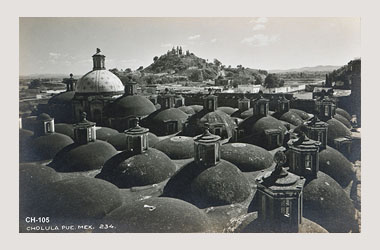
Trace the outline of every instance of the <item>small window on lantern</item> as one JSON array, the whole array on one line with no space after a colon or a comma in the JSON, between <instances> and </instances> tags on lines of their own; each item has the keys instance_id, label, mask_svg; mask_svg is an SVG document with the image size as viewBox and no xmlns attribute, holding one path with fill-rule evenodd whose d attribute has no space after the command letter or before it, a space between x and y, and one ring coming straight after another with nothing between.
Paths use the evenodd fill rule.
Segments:
<instances>
[{"instance_id":1,"label":"small window on lantern","mask_svg":"<svg viewBox=\"0 0 380 250\"><path fill-rule=\"evenodd\" d=\"M305 155L305 169L311 171L312 169L312 156L310 154L306 154L308 155Z\"/></svg>"},{"instance_id":2,"label":"small window on lantern","mask_svg":"<svg viewBox=\"0 0 380 250\"><path fill-rule=\"evenodd\" d=\"M260 107L260 114L263 115L265 114L265 105L261 104Z\"/></svg>"},{"instance_id":3,"label":"small window on lantern","mask_svg":"<svg viewBox=\"0 0 380 250\"><path fill-rule=\"evenodd\" d=\"M327 105L325 105L324 110L325 108L324 112L325 110L325 116L329 116L329 106Z\"/></svg>"},{"instance_id":4,"label":"small window on lantern","mask_svg":"<svg viewBox=\"0 0 380 250\"><path fill-rule=\"evenodd\" d=\"M290 217L291 201L288 199L286 199L281 201L281 213L284 217L288 218Z\"/></svg>"},{"instance_id":5,"label":"small window on lantern","mask_svg":"<svg viewBox=\"0 0 380 250\"><path fill-rule=\"evenodd\" d=\"M209 100L209 110L212 110L213 108L213 101L211 100Z\"/></svg>"}]
</instances>

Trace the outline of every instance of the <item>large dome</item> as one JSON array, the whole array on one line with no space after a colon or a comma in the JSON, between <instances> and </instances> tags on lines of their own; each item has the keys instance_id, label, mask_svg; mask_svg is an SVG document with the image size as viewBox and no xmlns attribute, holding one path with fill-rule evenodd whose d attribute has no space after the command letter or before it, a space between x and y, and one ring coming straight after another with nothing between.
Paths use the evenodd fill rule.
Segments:
<instances>
[{"instance_id":1,"label":"large dome","mask_svg":"<svg viewBox=\"0 0 380 250\"><path fill-rule=\"evenodd\" d=\"M115 93L120 94L124 93L124 87L121 81L118 77L108 70L103 69L101 70L95 70L91 71L82 77L78 82L76 86L76 94L81 93Z\"/></svg>"}]
</instances>

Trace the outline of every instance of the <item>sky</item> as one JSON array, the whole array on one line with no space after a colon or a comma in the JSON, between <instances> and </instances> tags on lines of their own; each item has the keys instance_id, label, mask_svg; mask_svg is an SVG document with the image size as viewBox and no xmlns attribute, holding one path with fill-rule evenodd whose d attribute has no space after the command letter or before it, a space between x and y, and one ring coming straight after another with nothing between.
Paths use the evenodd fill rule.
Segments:
<instances>
[{"instance_id":1,"label":"sky","mask_svg":"<svg viewBox=\"0 0 380 250\"><path fill-rule=\"evenodd\" d=\"M92 55L96 53L96 48L100 48L106 57L106 69L116 68L124 70L128 68L135 70L140 66L147 67L152 63L155 56L159 56L165 53L174 46L178 45L200 57L212 61L215 57L225 65L235 67L240 64L245 67L268 70L288 69L321 65L331 65L338 66L346 64L351 60L361 56L361 31L360 18L341 17L337 18L303 18L299 17L291 18L268 17L190 18L145 18L141 17L117 18L94 17L76 18L20 17L19 22L19 75L40 74L67 74L83 75L92 69Z\"/></svg>"}]
</instances>

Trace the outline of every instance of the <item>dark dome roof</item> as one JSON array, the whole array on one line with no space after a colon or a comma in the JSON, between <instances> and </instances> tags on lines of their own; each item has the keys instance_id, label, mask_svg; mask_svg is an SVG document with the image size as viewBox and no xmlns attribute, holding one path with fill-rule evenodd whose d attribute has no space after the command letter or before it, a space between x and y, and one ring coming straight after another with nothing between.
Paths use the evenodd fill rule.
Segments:
<instances>
[{"instance_id":1,"label":"dark dome roof","mask_svg":"<svg viewBox=\"0 0 380 250\"><path fill-rule=\"evenodd\" d=\"M35 202L41 194L39 191L41 188L49 184L57 181L61 179L59 175L52 168L38 164L32 164L29 163L25 164L20 164L19 171L19 199L20 217L30 216L33 210L34 206L39 204Z\"/></svg>"},{"instance_id":2,"label":"dark dome roof","mask_svg":"<svg viewBox=\"0 0 380 250\"><path fill-rule=\"evenodd\" d=\"M48 104L71 104L73 97L74 99L75 91L67 91L58 94L54 96L49 99Z\"/></svg>"},{"instance_id":3,"label":"dark dome roof","mask_svg":"<svg viewBox=\"0 0 380 250\"><path fill-rule=\"evenodd\" d=\"M19 156L20 162L22 162L28 159L28 152L27 152L29 144L32 139L34 134L32 131L23 129L19 129Z\"/></svg>"},{"instance_id":4,"label":"dark dome roof","mask_svg":"<svg viewBox=\"0 0 380 250\"><path fill-rule=\"evenodd\" d=\"M142 120L141 124L145 127L149 128L153 133L159 136L164 135L165 135L165 129L161 126L163 126L164 122L171 121L176 121L181 124L178 124L178 128L181 128L183 123L188 119L188 115L179 109L177 108L171 108L167 109L164 109L158 110L152 113L147 117Z\"/></svg>"},{"instance_id":5,"label":"dark dome roof","mask_svg":"<svg viewBox=\"0 0 380 250\"><path fill-rule=\"evenodd\" d=\"M248 198L251 192L251 188L248 181L238 168L229 162L225 161L218 164L218 165L209 168L200 173L191 183L191 191L192 199L201 207L205 207L225 205L242 202Z\"/></svg>"},{"instance_id":6,"label":"dark dome roof","mask_svg":"<svg viewBox=\"0 0 380 250\"><path fill-rule=\"evenodd\" d=\"M54 218L54 222L71 223L79 223L83 221L94 223L96 219L100 219L113 210L122 205L122 197L118 188L109 182L93 178L83 177L76 177L74 178L66 179L52 183L43 190L43 193L40 193L39 205L38 209L41 216L49 216L50 218Z\"/></svg>"},{"instance_id":7,"label":"dark dome roof","mask_svg":"<svg viewBox=\"0 0 380 250\"><path fill-rule=\"evenodd\" d=\"M201 208L213 206L217 206L241 202L249 197L251 190L247 179L236 166L226 161L223 160L215 166L208 168L198 165L194 160L181 168L168 182L164 188L163 196L181 199L189 202Z\"/></svg>"},{"instance_id":8,"label":"dark dome roof","mask_svg":"<svg viewBox=\"0 0 380 250\"><path fill-rule=\"evenodd\" d=\"M65 135L58 133L52 133L50 134L44 135L37 137L33 137L30 142L27 148L24 148L27 150L26 154L28 155L27 159L31 161L37 161L48 160L53 159L56 154L62 149L67 146L73 143L73 140L69 137Z\"/></svg>"},{"instance_id":9,"label":"dark dome roof","mask_svg":"<svg viewBox=\"0 0 380 250\"><path fill-rule=\"evenodd\" d=\"M124 133L119 133L109 137L107 140L107 142L114 146L116 150L121 151L126 149L126 141L127 135ZM159 142L159 138L154 134L150 132L148 132L148 145L151 147L155 146L156 143Z\"/></svg>"},{"instance_id":10,"label":"dark dome roof","mask_svg":"<svg viewBox=\"0 0 380 250\"><path fill-rule=\"evenodd\" d=\"M327 121L328 127L327 135L328 139L328 144L330 145L334 145L334 139L343 137L347 137L351 138L351 133L349 129L342 123L336 119L334 118L331 119Z\"/></svg>"},{"instance_id":11,"label":"dark dome roof","mask_svg":"<svg viewBox=\"0 0 380 250\"><path fill-rule=\"evenodd\" d=\"M74 129L73 124L62 123L59 123L55 124L55 132L63 134L68 136L73 139L74 137Z\"/></svg>"},{"instance_id":12,"label":"dark dome roof","mask_svg":"<svg viewBox=\"0 0 380 250\"><path fill-rule=\"evenodd\" d=\"M336 108L336 113L344 117L349 121L351 121L351 117L352 118L350 114L345 110L340 108Z\"/></svg>"},{"instance_id":13,"label":"dark dome roof","mask_svg":"<svg viewBox=\"0 0 380 250\"><path fill-rule=\"evenodd\" d=\"M273 157L268 151L263 148L249 144L241 143L229 143L221 146L221 157L237 166L241 171L248 172L256 171L268 168L272 165L273 161Z\"/></svg>"},{"instance_id":14,"label":"dark dome roof","mask_svg":"<svg viewBox=\"0 0 380 250\"><path fill-rule=\"evenodd\" d=\"M228 138L233 136L233 131L236 127L236 125L233 119L228 115L222 111L218 110L212 112L211 112L210 112L204 115L200 120L201 125L204 126L205 123L210 123L208 124L217 123L224 123Z\"/></svg>"},{"instance_id":15,"label":"dark dome roof","mask_svg":"<svg viewBox=\"0 0 380 250\"><path fill-rule=\"evenodd\" d=\"M251 124L252 128L252 133L259 134L264 132L264 130L269 129L279 129L284 132L288 131L287 130L285 126L278 120L270 116L266 116L259 119L253 124ZM249 118L242 122L245 123L246 121L249 122Z\"/></svg>"},{"instance_id":16,"label":"dark dome roof","mask_svg":"<svg viewBox=\"0 0 380 250\"><path fill-rule=\"evenodd\" d=\"M162 151L164 153L172 159L184 159L193 158L194 156L194 141L192 137L180 136L173 136L175 137L168 138L157 143L154 147L158 150Z\"/></svg>"},{"instance_id":17,"label":"dark dome roof","mask_svg":"<svg viewBox=\"0 0 380 250\"><path fill-rule=\"evenodd\" d=\"M355 209L352 202L345 192L337 182L329 176L320 171L317 173L317 178L307 182L303 192L303 199L304 209L303 216L317 223L330 232L343 232L356 231L358 226L355 217Z\"/></svg>"},{"instance_id":18,"label":"dark dome roof","mask_svg":"<svg viewBox=\"0 0 380 250\"><path fill-rule=\"evenodd\" d=\"M195 112L196 113L200 112L203 108L203 106L201 105L192 105L188 106L191 107Z\"/></svg>"},{"instance_id":19,"label":"dark dome roof","mask_svg":"<svg viewBox=\"0 0 380 250\"><path fill-rule=\"evenodd\" d=\"M100 140L81 145L74 143L67 146L57 153L53 160L49 165L58 171L63 172L67 172L88 171L102 168L105 162L118 152L116 150L111 144Z\"/></svg>"},{"instance_id":20,"label":"dark dome roof","mask_svg":"<svg viewBox=\"0 0 380 250\"><path fill-rule=\"evenodd\" d=\"M302 125L304 121L303 120L296 112L289 111L285 113L279 118L279 119L287 122L296 126Z\"/></svg>"},{"instance_id":21,"label":"dark dome roof","mask_svg":"<svg viewBox=\"0 0 380 250\"><path fill-rule=\"evenodd\" d=\"M154 184L161 182L172 176L176 169L175 164L170 159L170 158L160 151L150 148L141 154L134 155L132 152L124 151L112 157L105 163L101 173L97 177L108 181L121 188L128 188L136 186L142 186Z\"/></svg>"},{"instance_id":22,"label":"dark dome roof","mask_svg":"<svg viewBox=\"0 0 380 250\"><path fill-rule=\"evenodd\" d=\"M124 96L120 97L114 101L111 105L111 110L110 108L109 115L112 117L125 117L132 116L141 117L146 116L150 114L155 111L156 111L156 107L154 105L150 100L145 97L137 95L127 95L129 96Z\"/></svg>"},{"instance_id":23,"label":"dark dome roof","mask_svg":"<svg viewBox=\"0 0 380 250\"><path fill-rule=\"evenodd\" d=\"M103 140L103 141L107 141L110 137L119 133L117 130L111 128L105 127L97 127L96 130L96 139Z\"/></svg>"},{"instance_id":24,"label":"dark dome roof","mask_svg":"<svg viewBox=\"0 0 380 250\"><path fill-rule=\"evenodd\" d=\"M112 223L112 225L116 225L115 232L121 232L144 233L175 233L208 232L210 231L210 222L207 215L201 210L191 204L177 199L160 197L158 198L152 198L126 204L107 215L104 220L105 223Z\"/></svg>"},{"instance_id":25,"label":"dark dome roof","mask_svg":"<svg viewBox=\"0 0 380 250\"><path fill-rule=\"evenodd\" d=\"M302 110L296 109L292 109L288 110L290 111L297 114L301 119L306 120L310 118L309 114L306 112Z\"/></svg>"},{"instance_id":26,"label":"dark dome roof","mask_svg":"<svg viewBox=\"0 0 380 250\"><path fill-rule=\"evenodd\" d=\"M251 108L245 111L240 114L240 117L243 119L247 118L253 115L253 108Z\"/></svg>"},{"instance_id":27,"label":"dark dome roof","mask_svg":"<svg viewBox=\"0 0 380 250\"><path fill-rule=\"evenodd\" d=\"M331 177L336 181L345 189L350 183L352 181L356 179L355 169L354 171L353 165L345 156L335 149L328 146L323 150L319 154L319 169Z\"/></svg>"},{"instance_id":28,"label":"dark dome roof","mask_svg":"<svg viewBox=\"0 0 380 250\"><path fill-rule=\"evenodd\" d=\"M37 116L36 120L39 121L50 120L53 118L49 117L51 116L45 113L41 113L41 114Z\"/></svg>"},{"instance_id":29,"label":"dark dome roof","mask_svg":"<svg viewBox=\"0 0 380 250\"><path fill-rule=\"evenodd\" d=\"M335 116L333 117L342 123L349 129L353 128L352 127L350 121L348 120L343 116L337 113L338 114L333 115Z\"/></svg>"},{"instance_id":30,"label":"dark dome roof","mask_svg":"<svg viewBox=\"0 0 380 250\"><path fill-rule=\"evenodd\" d=\"M177 108L179 109L185 113L191 115L195 114L195 113L194 109L188 106L181 106Z\"/></svg>"},{"instance_id":31,"label":"dark dome roof","mask_svg":"<svg viewBox=\"0 0 380 250\"><path fill-rule=\"evenodd\" d=\"M220 107L218 107L217 110L219 110L225 113L226 113L226 114L231 116L232 114L238 110L238 109L230 107L224 106Z\"/></svg>"}]
</instances>

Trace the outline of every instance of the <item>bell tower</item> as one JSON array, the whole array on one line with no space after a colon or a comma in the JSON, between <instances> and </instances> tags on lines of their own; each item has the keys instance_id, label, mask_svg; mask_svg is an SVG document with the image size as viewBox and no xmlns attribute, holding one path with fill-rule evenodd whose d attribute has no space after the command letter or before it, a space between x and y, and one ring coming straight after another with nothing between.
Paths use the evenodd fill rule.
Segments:
<instances>
[{"instance_id":1,"label":"bell tower","mask_svg":"<svg viewBox=\"0 0 380 250\"><path fill-rule=\"evenodd\" d=\"M216 110L218 106L218 98L217 96L212 94L211 91L212 91L210 88L209 92L209 96L208 94L204 99L204 104L203 106L205 111L212 112Z\"/></svg>"},{"instance_id":2,"label":"bell tower","mask_svg":"<svg viewBox=\"0 0 380 250\"><path fill-rule=\"evenodd\" d=\"M318 141L321 143L320 147L320 151L326 148L327 142L327 138L328 124L319 120L317 116L314 116L313 118L305 123L306 131L305 131L307 136L313 140Z\"/></svg>"},{"instance_id":3,"label":"bell tower","mask_svg":"<svg viewBox=\"0 0 380 250\"><path fill-rule=\"evenodd\" d=\"M326 121L330 119L335 115L336 105L333 99L330 97L324 92L322 92L322 96L316 101L316 113L318 116L322 121Z\"/></svg>"},{"instance_id":4,"label":"bell tower","mask_svg":"<svg viewBox=\"0 0 380 250\"><path fill-rule=\"evenodd\" d=\"M248 99L244 94L243 98L239 99L238 102L238 109L242 112L243 112L249 109L250 107L250 99Z\"/></svg>"},{"instance_id":5,"label":"bell tower","mask_svg":"<svg viewBox=\"0 0 380 250\"><path fill-rule=\"evenodd\" d=\"M285 113L289 111L290 107L290 101L287 99L286 98L284 94L281 94L279 98L277 99L276 106L276 112L281 113Z\"/></svg>"},{"instance_id":6,"label":"bell tower","mask_svg":"<svg viewBox=\"0 0 380 250\"><path fill-rule=\"evenodd\" d=\"M165 93L163 94L158 96L158 100L157 100L160 105L161 105L161 109L166 109L173 108L175 105L174 95L170 94L168 89L165 89Z\"/></svg>"},{"instance_id":7,"label":"bell tower","mask_svg":"<svg viewBox=\"0 0 380 250\"><path fill-rule=\"evenodd\" d=\"M251 101L251 105L253 109L253 115L267 116L269 112L269 100L263 97L263 93L260 90L259 94L259 97L256 99Z\"/></svg>"}]
</instances>

